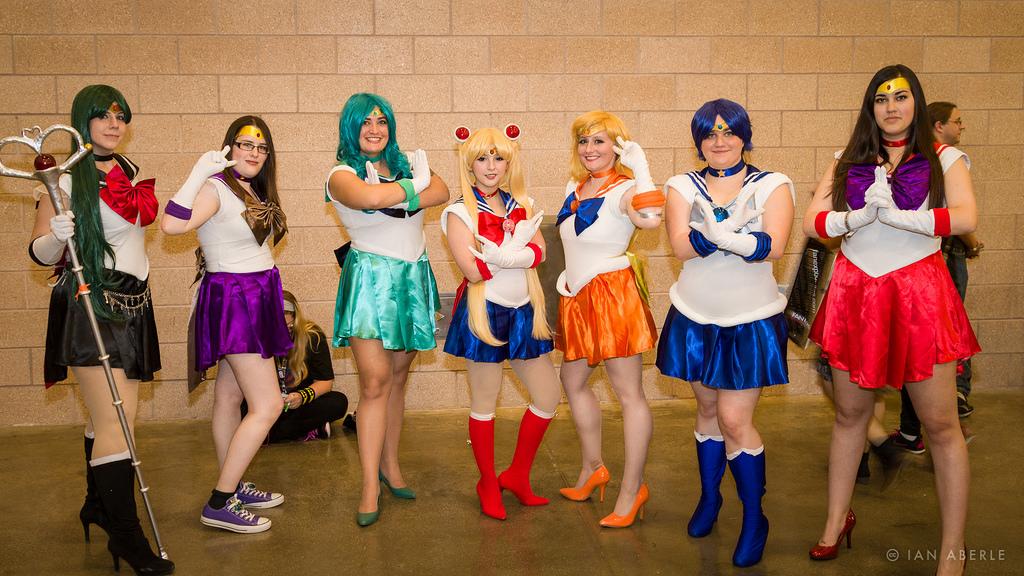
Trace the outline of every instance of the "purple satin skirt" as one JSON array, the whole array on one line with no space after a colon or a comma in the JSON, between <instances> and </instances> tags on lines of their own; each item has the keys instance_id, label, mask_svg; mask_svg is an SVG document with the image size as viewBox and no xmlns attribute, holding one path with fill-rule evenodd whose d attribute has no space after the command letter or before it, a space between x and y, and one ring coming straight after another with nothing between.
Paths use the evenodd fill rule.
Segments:
<instances>
[{"instance_id":1,"label":"purple satin skirt","mask_svg":"<svg viewBox=\"0 0 1024 576\"><path fill-rule=\"evenodd\" d=\"M224 356L230 354L258 353L264 358L286 355L293 345L284 317L282 287L279 272L276 267L268 270L248 273L208 272L202 278L193 318L195 333L195 369L201 372L213 366Z\"/></svg>"}]
</instances>

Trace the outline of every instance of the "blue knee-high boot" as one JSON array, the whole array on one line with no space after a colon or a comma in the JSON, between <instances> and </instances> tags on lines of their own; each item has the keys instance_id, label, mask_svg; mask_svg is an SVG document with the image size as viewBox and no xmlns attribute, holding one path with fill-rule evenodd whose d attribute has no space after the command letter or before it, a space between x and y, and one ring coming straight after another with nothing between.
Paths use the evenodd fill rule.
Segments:
<instances>
[{"instance_id":1,"label":"blue knee-high boot","mask_svg":"<svg viewBox=\"0 0 1024 576\"><path fill-rule=\"evenodd\" d=\"M706 536L710 533L717 519L723 500L720 490L720 486L726 466L726 455L724 441L719 437L708 436L695 432L696 442L696 448L702 493L695 510L688 524L687 532L692 537L698 538Z\"/></svg>"},{"instance_id":2,"label":"blue knee-high boot","mask_svg":"<svg viewBox=\"0 0 1024 576\"><path fill-rule=\"evenodd\" d=\"M740 567L746 567L758 563L761 559L768 535L769 523L762 511L761 500L765 492L765 456L762 445L757 455L752 455L743 450L728 462L735 480L738 495L743 505L743 518L741 531L733 557L733 564Z\"/></svg>"}]
</instances>

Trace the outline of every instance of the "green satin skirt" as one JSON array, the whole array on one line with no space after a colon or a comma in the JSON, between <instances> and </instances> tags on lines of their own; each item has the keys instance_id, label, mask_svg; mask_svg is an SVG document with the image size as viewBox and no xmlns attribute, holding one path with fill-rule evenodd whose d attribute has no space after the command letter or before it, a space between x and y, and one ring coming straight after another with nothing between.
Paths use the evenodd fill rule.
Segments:
<instances>
[{"instance_id":1,"label":"green satin skirt","mask_svg":"<svg viewBox=\"0 0 1024 576\"><path fill-rule=\"evenodd\" d=\"M436 314L441 307L435 279L425 252L415 263L403 260L360 251L353 248L349 250L342 268L336 302L333 341L334 347L347 347L350 337L381 340L386 350L429 350L435 348Z\"/></svg>"}]
</instances>

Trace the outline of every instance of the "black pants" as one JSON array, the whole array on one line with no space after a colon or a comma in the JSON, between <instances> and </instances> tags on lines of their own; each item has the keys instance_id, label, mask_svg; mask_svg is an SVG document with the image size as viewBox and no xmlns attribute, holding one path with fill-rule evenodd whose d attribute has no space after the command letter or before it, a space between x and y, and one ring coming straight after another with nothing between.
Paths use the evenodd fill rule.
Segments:
<instances>
[{"instance_id":1,"label":"black pants","mask_svg":"<svg viewBox=\"0 0 1024 576\"><path fill-rule=\"evenodd\" d=\"M344 417L347 412L348 404L348 398L340 391L331 391L319 397L309 404L282 413L268 434L269 442L273 443L293 441L303 439L307 433L324 425ZM247 411L247 405L243 401L242 408L243 418Z\"/></svg>"}]
</instances>

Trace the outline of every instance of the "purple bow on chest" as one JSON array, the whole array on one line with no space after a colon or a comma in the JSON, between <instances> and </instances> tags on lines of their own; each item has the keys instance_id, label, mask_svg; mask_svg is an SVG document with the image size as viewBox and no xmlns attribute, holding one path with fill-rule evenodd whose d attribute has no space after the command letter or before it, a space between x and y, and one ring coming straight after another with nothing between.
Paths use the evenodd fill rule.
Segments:
<instances>
[{"instance_id":1,"label":"purple bow on chest","mask_svg":"<svg viewBox=\"0 0 1024 576\"><path fill-rule=\"evenodd\" d=\"M915 155L897 169L889 178L894 201L897 207L903 210L916 210L924 203L929 194L930 176L930 166L926 158L921 155ZM875 164L858 164L850 167L847 177L847 186L846 193L849 206L853 209L858 209L865 206L865 192L874 182L874 174Z\"/></svg>"}]
</instances>

